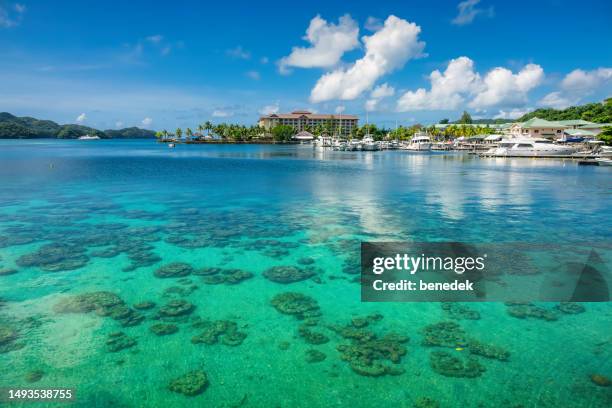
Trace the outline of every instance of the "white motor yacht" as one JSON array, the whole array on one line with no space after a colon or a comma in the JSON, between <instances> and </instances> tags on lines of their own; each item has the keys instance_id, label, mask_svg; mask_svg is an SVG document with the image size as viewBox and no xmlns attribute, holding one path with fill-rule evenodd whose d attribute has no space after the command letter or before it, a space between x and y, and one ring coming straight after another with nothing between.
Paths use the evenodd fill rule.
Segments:
<instances>
[{"instance_id":1,"label":"white motor yacht","mask_svg":"<svg viewBox=\"0 0 612 408\"><path fill-rule=\"evenodd\" d=\"M334 139L332 143L332 149L338 151L343 151L347 150L347 143L345 140L339 139Z\"/></svg>"},{"instance_id":2,"label":"white motor yacht","mask_svg":"<svg viewBox=\"0 0 612 408\"><path fill-rule=\"evenodd\" d=\"M427 151L431 150L432 144L430 138L426 134L422 133L416 133L405 147L406 150L421 151Z\"/></svg>"},{"instance_id":3,"label":"white motor yacht","mask_svg":"<svg viewBox=\"0 0 612 408\"><path fill-rule=\"evenodd\" d=\"M541 138L518 138L514 139L505 139L500 141L497 148L492 149L487 153L495 157L503 157L507 156L520 157L538 157L557 156L572 155L576 150L574 147L555 144L549 140Z\"/></svg>"},{"instance_id":4,"label":"white motor yacht","mask_svg":"<svg viewBox=\"0 0 612 408\"><path fill-rule=\"evenodd\" d=\"M361 151L362 149L362 145L361 141L357 140L352 140L347 143L346 151Z\"/></svg>"},{"instance_id":5,"label":"white motor yacht","mask_svg":"<svg viewBox=\"0 0 612 408\"><path fill-rule=\"evenodd\" d=\"M380 144L373 139L371 135L367 134L362 140L362 150L367 151L375 151L380 150Z\"/></svg>"},{"instance_id":6,"label":"white motor yacht","mask_svg":"<svg viewBox=\"0 0 612 408\"><path fill-rule=\"evenodd\" d=\"M94 136L87 134L82 136L81 136L77 139L80 140L98 140L101 138L98 136Z\"/></svg>"}]
</instances>

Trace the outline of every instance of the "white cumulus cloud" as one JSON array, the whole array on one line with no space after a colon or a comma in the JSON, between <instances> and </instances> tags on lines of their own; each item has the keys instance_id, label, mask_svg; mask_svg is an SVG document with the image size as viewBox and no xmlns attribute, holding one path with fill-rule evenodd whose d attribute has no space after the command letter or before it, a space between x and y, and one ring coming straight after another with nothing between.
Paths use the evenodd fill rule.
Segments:
<instances>
[{"instance_id":1,"label":"white cumulus cloud","mask_svg":"<svg viewBox=\"0 0 612 408\"><path fill-rule=\"evenodd\" d=\"M574 93L585 94L591 93L598 88L612 80L612 68L599 68L591 71L585 71L581 69L576 69L566 75L561 84L563 90Z\"/></svg>"},{"instance_id":2,"label":"white cumulus cloud","mask_svg":"<svg viewBox=\"0 0 612 408\"><path fill-rule=\"evenodd\" d=\"M397 106L397 111L422 110L446 110L457 109L463 105L467 96L475 93L481 86L481 78L479 74L474 71L474 63L470 58L463 56L450 61L445 71L434 70L429 76L431 87L429 91L421 87L415 91L408 91L402 95L398 101Z\"/></svg>"},{"instance_id":3,"label":"white cumulus cloud","mask_svg":"<svg viewBox=\"0 0 612 408\"><path fill-rule=\"evenodd\" d=\"M359 43L358 37L359 29L357 24L348 14L340 17L338 24L329 23L318 15L311 20L305 36L303 39L311 44L309 47L293 47L290 55L279 60L279 70L283 73L287 73L290 67L310 68L315 67L331 67L337 64L345 52L349 51L357 47Z\"/></svg>"},{"instance_id":4,"label":"white cumulus cloud","mask_svg":"<svg viewBox=\"0 0 612 408\"><path fill-rule=\"evenodd\" d=\"M420 110L451 110L460 108L467 104L470 108L481 109L496 106L504 107L520 105L526 103L528 92L541 83L544 76L543 70L539 65L529 64L515 74L508 69L501 67L494 68L483 77L474 70L474 63L470 58L463 56L450 61L445 71L434 70L429 77L431 85L430 91L420 87L415 91L408 91L401 96L397 104L397 111Z\"/></svg>"},{"instance_id":5,"label":"white cumulus cloud","mask_svg":"<svg viewBox=\"0 0 612 408\"><path fill-rule=\"evenodd\" d=\"M544 96L539 102L541 105L558 109L563 109L573 105L579 104L582 98L597 92L609 92L612 81L612 68L601 67L590 71L586 71L581 69L576 69L567 74L560 83L560 90L551 92Z\"/></svg>"},{"instance_id":6,"label":"white cumulus cloud","mask_svg":"<svg viewBox=\"0 0 612 408\"><path fill-rule=\"evenodd\" d=\"M122 128L124 126L124 122L120 121L118 121L115 123L115 127L120 128Z\"/></svg>"},{"instance_id":7,"label":"white cumulus cloud","mask_svg":"<svg viewBox=\"0 0 612 408\"><path fill-rule=\"evenodd\" d=\"M395 89L391 86L386 83L378 86L374 88L371 92L368 100L366 101L365 106L366 110L371 111L376 110L381 99L395 95Z\"/></svg>"},{"instance_id":8,"label":"white cumulus cloud","mask_svg":"<svg viewBox=\"0 0 612 408\"><path fill-rule=\"evenodd\" d=\"M488 72L483 81L483 88L469 104L470 107L482 109L487 107L503 105L504 106L515 105L521 105L527 102L527 95L529 91L541 84L544 77L544 72L541 66L534 64L528 64L514 75L508 68L498 67Z\"/></svg>"},{"instance_id":9,"label":"white cumulus cloud","mask_svg":"<svg viewBox=\"0 0 612 408\"><path fill-rule=\"evenodd\" d=\"M310 99L313 103L336 99L347 100L355 99L373 86L380 77L402 67L408 60L422 56L422 52L426 44L418 39L421 28L415 24L391 15L385 20L384 27L370 36L364 36L362 40L365 46L365 55L349 67L345 69L339 69L325 74L317 82L311 92Z\"/></svg>"},{"instance_id":10,"label":"white cumulus cloud","mask_svg":"<svg viewBox=\"0 0 612 408\"><path fill-rule=\"evenodd\" d=\"M141 122L144 127L147 127L151 125L153 121L152 118L148 117L145 117Z\"/></svg>"},{"instance_id":11,"label":"white cumulus cloud","mask_svg":"<svg viewBox=\"0 0 612 408\"><path fill-rule=\"evenodd\" d=\"M76 119L76 122L79 123L83 123L87 118L87 117L85 113L81 113Z\"/></svg>"},{"instance_id":12,"label":"white cumulus cloud","mask_svg":"<svg viewBox=\"0 0 612 408\"><path fill-rule=\"evenodd\" d=\"M562 92L558 91L554 91L549 93L539 100L540 105L557 109L563 109L568 107L578 102L578 99L572 98L565 96Z\"/></svg>"},{"instance_id":13,"label":"white cumulus cloud","mask_svg":"<svg viewBox=\"0 0 612 408\"><path fill-rule=\"evenodd\" d=\"M391 86L390 86L386 83L383 84L378 86L374 88L370 95L371 98L377 99L381 99L387 97L393 96L395 92L395 89Z\"/></svg>"}]
</instances>

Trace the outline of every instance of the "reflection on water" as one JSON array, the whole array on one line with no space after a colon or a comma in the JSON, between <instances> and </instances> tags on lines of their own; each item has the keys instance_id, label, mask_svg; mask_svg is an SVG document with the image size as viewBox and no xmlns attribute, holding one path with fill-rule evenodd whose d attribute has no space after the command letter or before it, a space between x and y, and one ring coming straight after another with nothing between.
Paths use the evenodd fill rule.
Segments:
<instances>
[{"instance_id":1,"label":"reflection on water","mask_svg":"<svg viewBox=\"0 0 612 408\"><path fill-rule=\"evenodd\" d=\"M13 369L0 371L0 386L35 386L41 388L73 386L79 389L76 406L247 406L557 406L602 407L611 405L605 379L611 377L610 303L580 305L572 304L361 304L358 274L360 241L594 242L605 261L610 259L612 222L608 214L612 184L609 169L553 160L482 159L462 153L338 152L305 146L209 145L167 147L152 141L0 141L0 365ZM191 389L202 393L196 397L185 396Z\"/></svg>"}]
</instances>

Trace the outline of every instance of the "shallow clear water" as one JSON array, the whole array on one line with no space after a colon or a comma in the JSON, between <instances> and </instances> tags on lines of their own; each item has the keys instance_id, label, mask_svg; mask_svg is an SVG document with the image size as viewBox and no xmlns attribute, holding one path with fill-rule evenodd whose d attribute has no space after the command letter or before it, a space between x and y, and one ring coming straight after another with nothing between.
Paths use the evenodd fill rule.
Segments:
<instances>
[{"instance_id":1,"label":"shallow clear water","mask_svg":"<svg viewBox=\"0 0 612 408\"><path fill-rule=\"evenodd\" d=\"M360 241L427 241L577 243L600 243L610 260L612 184L610 169L554 160L510 159L481 159L458 153L417 154L399 151L351 153L315 150L309 146L212 145L167 147L150 141L42 141L0 141L0 270L15 269L16 273L0 276L0 325L14 334L0 339L0 387L75 387L77 392L76 406L176 406L315 407L424 406L426 396L442 406L506 407L606 407L612 404L611 388L594 384L591 374L612 377L612 308L609 303L586 303L584 314L554 313L555 304L537 304L556 315L556 321L512 317L503 303L468 304L481 318L452 320L439 303L361 303L358 273ZM352 318L379 313L383 318L364 328L380 337L392 331L409 337L405 353L396 364L382 358L381 363L404 371L375 377L358 374L336 347L353 342L332 327L349 324ZM484 371L474 378L444 376L430 365L431 354L440 350L467 362L467 348L424 346L424 327L443 321L456 321L470 338L508 350L510 357L504 361L480 356L472 357ZM316 299L322 315L311 329L330 339L323 344L309 344L299 330L302 320L278 312L270 303L275 294L295 291ZM253 276L234 284L211 284L210 274L160 279L153 272L172 262L188 263L196 272L210 266L250 271ZM135 317L133 326L101 309L69 311L61 307L78 295L100 291L113 292ZM230 320L246 337L239 345L225 345L222 334L215 344L192 343L192 338L203 331L197 320ZM191 397L169 390L171 381L193 370L204 370L209 385L201 395ZM271 281L262 274L272 266L293 266L317 272L314 278L286 284ZM188 300L196 309L177 318L160 318L160 308L174 300ZM120 331L137 343L113 353L107 344L109 334ZM176 325L177 333L158 337L149 327L160 322ZM322 362L307 362L306 355L311 348L327 355ZM155 308L136 312L132 306L143 301L155 302ZM44 375L35 383L26 382L26 376L39 369Z\"/></svg>"}]
</instances>

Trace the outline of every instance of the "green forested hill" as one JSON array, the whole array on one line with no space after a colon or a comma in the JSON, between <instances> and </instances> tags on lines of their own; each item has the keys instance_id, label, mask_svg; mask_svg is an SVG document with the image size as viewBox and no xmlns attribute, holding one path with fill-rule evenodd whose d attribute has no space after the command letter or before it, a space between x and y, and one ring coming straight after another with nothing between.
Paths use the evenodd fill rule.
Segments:
<instances>
[{"instance_id":1,"label":"green forested hill","mask_svg":"<svg viewBox=\"0 0 612 408\"><path fill-rule=\"evenodd\" d=\"M535 117L548 120L575 120L580 119L597 123L612 123L612 98L607 98L606 100L600 103L591 103L578 106L574 106L561 110L546 108L539 109L524 115L516 121L523 122L532 118Z\"/></svg>"},{"instance_id":2,"label":"green forested hill","mask_svg":"<svg viewBox=\"0 0 612 408\"><path fill-rule=\"evenodd\" d=\"M15 138L20 139L43 138L58 138L73 139L87 134L104 138L155 138L155 132L150 130L142 129L134 127L117 130L108 130L102 131L86 126L71 124L61 125L49 120L41 120L30 117L18 117L6 112L0 112L0 139L4 139Z\"/></svg>"}]
</instances>

